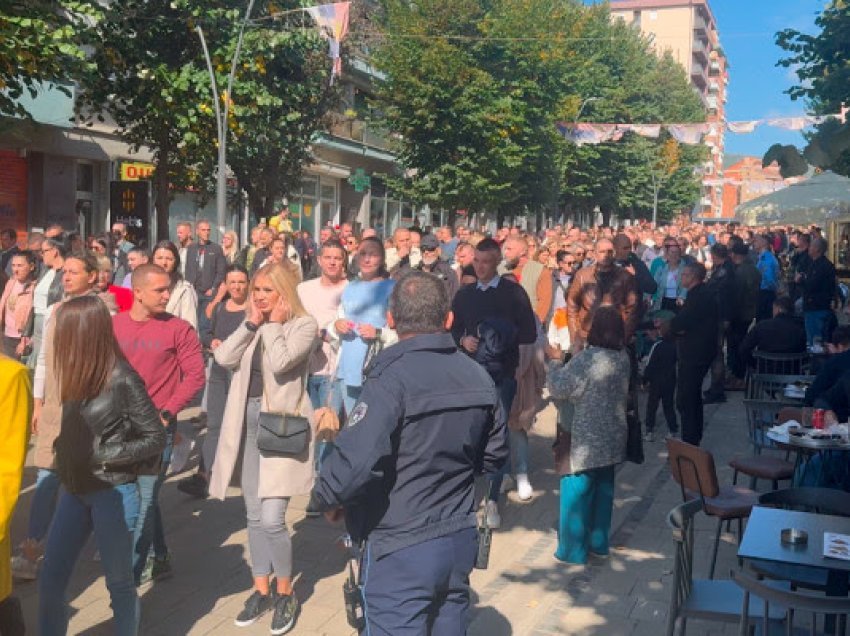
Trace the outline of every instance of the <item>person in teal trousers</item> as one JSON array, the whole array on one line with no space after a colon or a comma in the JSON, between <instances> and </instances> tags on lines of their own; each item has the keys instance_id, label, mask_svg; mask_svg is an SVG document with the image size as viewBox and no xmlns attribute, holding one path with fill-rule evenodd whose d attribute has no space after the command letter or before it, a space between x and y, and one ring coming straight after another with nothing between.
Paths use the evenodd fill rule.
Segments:
<instances>
[{"instance_id":1,"label":"person in teal trousers","mask_svg":"<svg viewBox=\"0 0 850 636\"><path fill-rule=\"evenodd\" d=\"M559 421L560 470L560 512L556 558L564 562L582 564L587 562L589 552L599 555L607 555L609 550L609 536L613 506L615 466L625 460L627 435L626 408L630 368L629 358L625 350L625 330L621 314L612 306L601 306L596 310L587 339L587 347L563 366L550 366L548 381L550 394L556 402L568 402L572 409L558 409L562 413L572 411L571 422L564 417Z\"/></svg>"}]
</instances>

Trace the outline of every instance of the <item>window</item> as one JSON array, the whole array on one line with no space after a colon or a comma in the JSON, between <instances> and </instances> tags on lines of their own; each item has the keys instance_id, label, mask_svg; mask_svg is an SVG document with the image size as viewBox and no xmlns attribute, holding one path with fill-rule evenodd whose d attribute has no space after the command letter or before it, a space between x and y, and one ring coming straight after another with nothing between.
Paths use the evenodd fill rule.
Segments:
<instances>
[{"instance_id":1,"label":"window","mask_svg":"<svg viewBox=\"0 0 850 636\"><path fill-rule=\"evenodd\" d=\"M76 170L76 192L93 192L94 188L94 167L92 164L82 163L77 163Z\"/></svg>"}]
</instances>

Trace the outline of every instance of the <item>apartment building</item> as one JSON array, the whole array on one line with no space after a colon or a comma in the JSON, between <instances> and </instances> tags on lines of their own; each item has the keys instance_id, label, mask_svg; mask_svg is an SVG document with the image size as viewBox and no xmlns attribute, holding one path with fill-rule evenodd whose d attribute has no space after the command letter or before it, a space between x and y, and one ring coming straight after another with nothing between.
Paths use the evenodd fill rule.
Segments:
<instances>
[{"instance_id":1,"label":"apartment building","mask_svg":"<svg viewBox=\"0 0 850 636\"><path fill-rule=\"evenodd\" d=\"M700 96L706 108L709 129L703 141L711 152L703 167L704 182L702 196L694 211L694 216L702 218L721 218L734 216L734 209L728 210L723 206L723 187L717 184L723 175L724 137L729 65L720 43L720 36L708 0L610 0L612 16L632 24L648 36L659 53L669 51L685 70L695 90Z\"/></svg>"}]
</instances>

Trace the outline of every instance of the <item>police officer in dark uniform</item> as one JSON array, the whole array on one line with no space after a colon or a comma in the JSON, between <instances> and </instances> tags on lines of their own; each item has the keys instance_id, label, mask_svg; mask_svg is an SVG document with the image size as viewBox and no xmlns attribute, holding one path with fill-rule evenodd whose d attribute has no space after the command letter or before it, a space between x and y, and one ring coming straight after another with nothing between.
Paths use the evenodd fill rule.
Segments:
<instances>
[{"instance_id":1,"label":"police officer in dark uniform","mask_svg":"<svg viewBox=\"0 0 850 636\"><path fill-rule=\"evenodd\" d=\"M469 576L476 558L478 537L474 498L474 475L498 472L509 456L504 419L496 416L498 396L492 379L480 365L459 351L448 329L453 321L444 284L433 275L413 271L404 276L394 288L389 302L388 323L399 334L399 342L376 355L360 398L335 442L335 449L323 463L308 509L323 511L330 520L338 519L343 508L349 534L363 546L360 579L366 621L365 632L373 636L435 635L448 636L465 634L470 597Z\"/></svg>"}]
</instances>

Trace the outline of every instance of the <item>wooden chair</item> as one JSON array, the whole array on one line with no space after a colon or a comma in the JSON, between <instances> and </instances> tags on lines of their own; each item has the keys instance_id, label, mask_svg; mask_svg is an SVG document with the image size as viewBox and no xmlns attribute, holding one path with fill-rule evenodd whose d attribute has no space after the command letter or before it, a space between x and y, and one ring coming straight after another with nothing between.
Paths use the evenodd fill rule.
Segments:
<instances>
[{"instance_id":1,"label":"wooden chair","mask_svg":"<svg viewBox=\"0 0 850 636\"><path fill-rule=\"evenodd\" d=\"M749 517L752 507L758 500L758 494L753 490L731 485L722 487L719 485L713 456L707 451L669 436L666 440L671 471L675 480L680 486L684 502L696 498L700 499L705 513L718 519L717 529L714 540L709 579L713 579L723 521L737 520L739 545L742 536L743 519Z\"/></svg>"},{"instance_id":2,"label":"wooden chair","mask_svg":"<svg viewBox=\"0 0 850 636\"><path fill-rule=\"evenodd\" d=\"M672 531L675 546L673 576L670 606L668 614L667 636L673 636L678 623L680 636L685 634L688 619L698 619L732 623L738 622L744 598L744 592L730 580L716 580L694 579L693 574L694 530L694 517L702 508L702 500L694 499L677 506L668 515L667 522ZM762 620L761 605L754 605L750 619L754 620ZM777 609L769 615L769 620L780 623L783 618L783 612Z\"/></svg>"},{"instance_id":3,"label":"wooden chair","mask_svg":"<svg viewBox=\"0 0 850 636\"><path fill-rule=\"evenodd\" d=\"M788 451L784 451L786 457L780 457L775 452L780 450L766 436L767 430L778 423L780 412L789 408L772 401L744 399L747 421L749 442L754 454L746 456L735 457L728 463L733 469L733 486L737 483L738 474L742 473L750 477L750 488L755 490L758 479L771 481L773 490L778 489L780 481L791 480L794 474L794 463L788 459Z\"/></svg>"},{"instance_id":4,"label":"wooden chair","mask_svg":"<svg viewBox=\"0 0 850 636\"><path fill-rule=\"evenodd\" d=\"M731 579L744 590L744 599L741 611L739 635L746 636L750 635L750 623L753 619L750 606L751 597L760 597L762 608L762 634L768 634L773 611L781 606L786 612L786 630L789 635L794 633L793 621L795 612L809 612L812 617L810 635L816 636L817 632L818 616L824 616L824 626L828 615L842 616L844 620L834 621L834 635L843 633L844 623L850 612L850 597L832 597L782 589L766 582L757 580L744 573L731 571ZM826 634L826 627L823 628L822 634Z\"/></svg>"}]
</instances>

